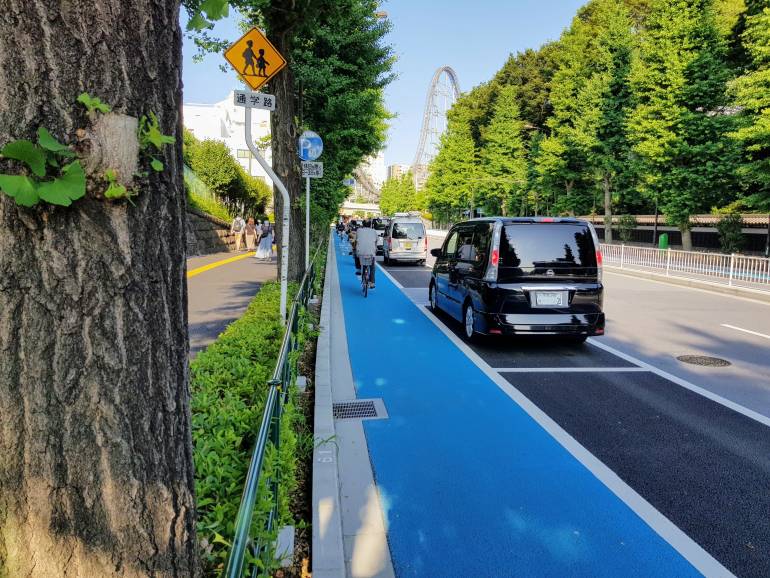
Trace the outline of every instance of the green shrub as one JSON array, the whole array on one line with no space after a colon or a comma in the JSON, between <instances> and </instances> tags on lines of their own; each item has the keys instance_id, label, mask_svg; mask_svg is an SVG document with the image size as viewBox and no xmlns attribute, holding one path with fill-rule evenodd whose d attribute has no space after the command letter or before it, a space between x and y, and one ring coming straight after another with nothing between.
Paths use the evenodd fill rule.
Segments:
<instances>
[{"instance_id":1,"label":"green shrub","mask_svg":"<svg viewBox=\"0 0 770 578\"><path fill-rule=\"evenodd\" d=\"M198 518L198 533L205 576L215 576L220 573L226 560L254 443L260 425L270 378L277 360L283 333L279 315L280 285L273 282L263 284L242 318L230 325L211 346L199 354L191 364L192 420ZM294 407L294 388L290 387L281 427L280 453L269 448L263 469L263 478L272 472L279 477L281 487L278 517L275 529L290 522L289 498L296 487L296 435L294 431L298 417ZM254 516L252 536L269 542L275 535L266 536L262 531L272 499L262 488Z\"/></svg>"},{"instance_id":2,"label":"green shrub","mask_svg":"<svg viewBox=\"0 0 770 578\"><path fill-rule=\"evenodd\" d=\"M726 253L732 253L739 252L743 249L744 241L742 230L742 218L740 214L736 213L731 213L724 216L717 225L721 249Z\"/></svg>"}]
</instances>

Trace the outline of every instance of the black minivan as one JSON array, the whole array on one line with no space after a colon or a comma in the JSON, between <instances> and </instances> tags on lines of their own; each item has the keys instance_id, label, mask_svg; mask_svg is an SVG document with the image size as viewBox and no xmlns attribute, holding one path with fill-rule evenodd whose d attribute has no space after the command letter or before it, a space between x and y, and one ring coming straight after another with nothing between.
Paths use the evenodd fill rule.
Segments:
<instances>
[{"instance_id":1,"label":"black minivan","mask_svg":"<svg viewBox=\"0 0 770 578\"><path fill-rule=\"evenodd\" d=\"M432 249L431 254L436 257L429 288L430 305L434 311L442 310L461 322L466 339L471 340L478 334L489 335L535 334L564 335L575 341L583 341L589 336L604 334L605 318L603 311L602 258L595 230L589 222L572 218L523 217L519 218L494 217L469 220L453 226L440 249Z\"/></svg>"}]
</instances>

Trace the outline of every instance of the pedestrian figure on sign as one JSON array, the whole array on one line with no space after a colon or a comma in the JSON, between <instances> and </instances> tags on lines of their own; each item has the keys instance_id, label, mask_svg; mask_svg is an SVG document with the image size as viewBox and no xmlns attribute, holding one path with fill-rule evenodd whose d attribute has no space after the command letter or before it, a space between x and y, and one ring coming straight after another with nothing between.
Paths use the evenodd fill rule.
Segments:
<instances>
[{"instance_id":1,"label":"pedestrian figure on sign","mask_svg":"<svg viewBox=\"0 0 770 578\"><path fill-rule=\"evenodd\" d=\"M267 77L266 68L269 64L264 57L264 49L259 49L259 57L257 58L257 62L258 72L257 76Z\"/></svg>"},{"instance_id":2,"label":"pedestrian figure on sign","mask_svg":"<svg viewBox=\"0 0 770 578\"><path fill-rule=\"evenodd\" d=\"M242 75L243 73L244 77L248 68L251 67L252 75L257 75L255 68L255 60L256 56L253 50L253 41L248 39L247 44L247 49L243 52L243 56L245 63ZM265 52L260 49L260 56Z\"/></svg>"}]
</instances>

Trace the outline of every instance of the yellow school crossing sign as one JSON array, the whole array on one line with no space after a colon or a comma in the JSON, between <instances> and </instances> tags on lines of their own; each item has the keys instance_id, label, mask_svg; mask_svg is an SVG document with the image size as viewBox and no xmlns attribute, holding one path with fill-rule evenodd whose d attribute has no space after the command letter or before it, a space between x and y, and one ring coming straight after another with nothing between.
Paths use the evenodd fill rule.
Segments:
<instances>
[{"instance_id":1,"label":"yellow school crossing sign","mask_svg":"<svg viewBox=\"0 0 770 578\"><path fill-rule=\"evenodd\" d=\"M238 73L241 77L253 90L257 90L286 66L286 60L258 28L252 28L230 47L225 53L225 58Z\"/></svg>"}]
</instances>

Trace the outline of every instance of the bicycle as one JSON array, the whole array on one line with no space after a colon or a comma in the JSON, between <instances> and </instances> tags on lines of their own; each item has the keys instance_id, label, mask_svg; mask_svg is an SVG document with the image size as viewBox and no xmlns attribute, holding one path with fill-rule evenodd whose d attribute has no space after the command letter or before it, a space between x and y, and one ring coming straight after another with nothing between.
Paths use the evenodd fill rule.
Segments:
<instances>
[{"instance_id":1,"label":"bicycle","mask_svg":"<svg viewBox=\"0 0 770 578\"><path fill-rule=\"evenodd\" d=\"M361 279L362 291L364 298L368 297L370 274L370 267L374 266L374 258L370 256L363 256L359 258L361 266Z\"/></svg>"}]
</instances>

